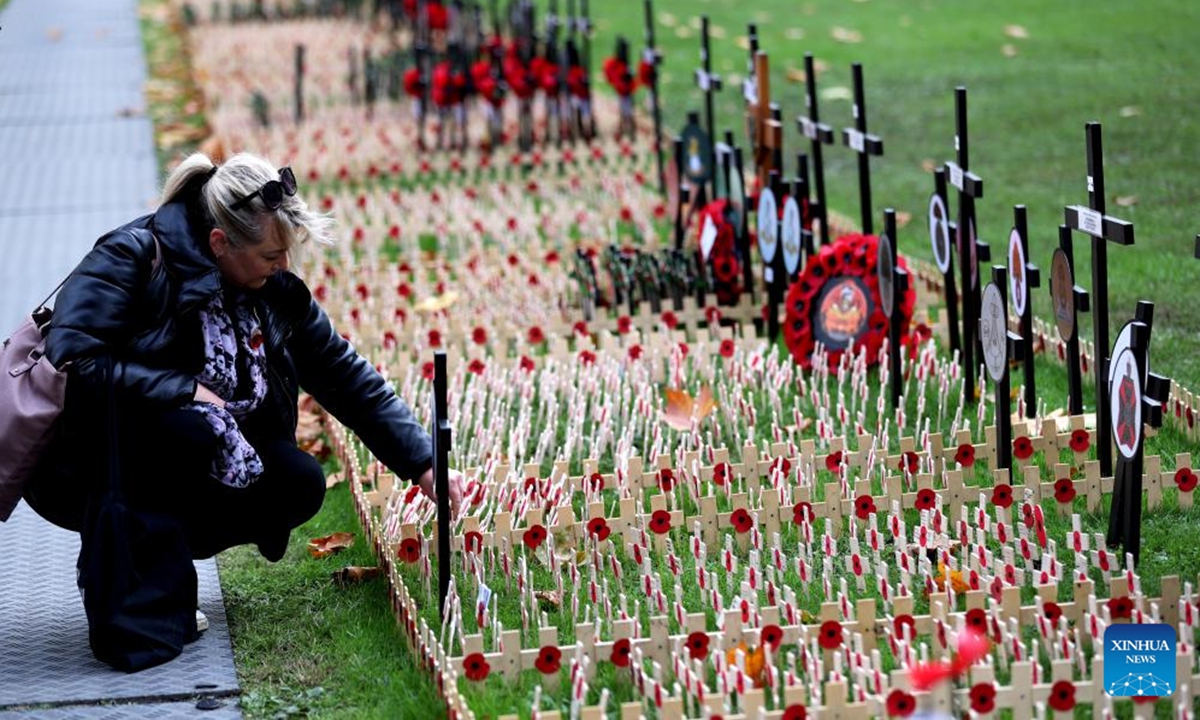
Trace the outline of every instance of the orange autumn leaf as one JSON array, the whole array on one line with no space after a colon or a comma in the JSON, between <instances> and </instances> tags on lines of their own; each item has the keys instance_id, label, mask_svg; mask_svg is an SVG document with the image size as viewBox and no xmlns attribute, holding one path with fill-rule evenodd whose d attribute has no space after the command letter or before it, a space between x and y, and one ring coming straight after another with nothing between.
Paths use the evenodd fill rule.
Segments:
<instances>
[{"instance_id":1,"label":"orange autumn leaf","mask_svg":"<svg viewBox=\"0 0 1200 720\"><path fill-rule=\"evenodd\" d=\"M334 583L341 587L345 587L372 579L381 575L382 569L378 567L371 567L349 566L332 573L331 577Z\"/></svg>"},{"instance_id":2,"label":"orange autumn leaf","mask_svg":"<svg viewBox=\"0 0 1200 720\"><path fill-rule=\"evenodd\" d=\"M702 421L712 413L716 406L711 390L708 386L703 386L695 399L686 391L669 388L664 389L665 407L663 413L663 419L666 424L674 429L682 431L690 429L693 416L698 423Z\"/></svg>"},{"instance_id":3,"label":"orange autumn leaf","mask_svg":"<svg viewBox=\"0 0 1200 720\"><path fill-rule=\"evenodd\" d=\"M959 594L967 592L969 588L960 571L949 571L949 580L955 593ZM947 579L947 569L944 563L939 563L939 575L934 579L939 590L945 591Z\"/></svg>"},{"instance_id":4,"label":"orange autumn leaf","mask_svg":"<svg viewBox=\"0 0 1200 720\"><path fill-rule=\"evenodd\" d=\"M346 532L337 532L327 536L310 540L307 546L311 556L318 559L330 556L353 545L355 538L354 534Z\"/></svg>"},{"instance_id":5,"label":"orange autumn leaf","mask_svg":"<svg viewBox=\"0 0 1200 720\"><path fill-rule=\"evenodd\" d=\"M766 683L766 675L765 652L763 647L748 648L744 642L740 642L737 646L727 652L727 661L730 666L735 666L737 661L737 653L739 649L744 655L744 666L746 675L753 681L755 688L763 688Z\"/></svg>"}]
</instances>

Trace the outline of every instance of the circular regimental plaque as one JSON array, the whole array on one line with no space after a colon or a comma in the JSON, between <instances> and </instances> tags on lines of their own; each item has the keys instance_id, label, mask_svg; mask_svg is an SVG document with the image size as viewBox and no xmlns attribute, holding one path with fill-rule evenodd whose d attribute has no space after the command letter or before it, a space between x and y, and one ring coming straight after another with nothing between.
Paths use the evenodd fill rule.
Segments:
<instances>
[{"instance_id":1,"label":"circular regimental plaque","mask_svg":"<svg viewBox=\"0 0 1200 720\"><path fill-rule=\"evenodd\" d=\"M693 188L705 183L710 179L712 171L712 147L710 138L699 125L694 123L686 126L681 135L684 151L684 163L683 172L690 181Z\"/></svg>"},{"instance_id":2,"label":"circular regimental plaque","mask_svg":"<svg viewBox=\"0 0 1200 720\"><path fill-rule=\"evenodd\" d=\"M1025 313L1027 295L1026 260L1022 238L1017 229L1013 228L1010 234L1008 255L1010 295L1012 299L1015 314L1022 317Z\"/></svg>"},{"instance_id":3,"label":"circular regimental plaque","mask_svg":"<svg viewBox=\"0 0 1200 720\"><path fill-rule=\"evenodd\" d=\"M1007 369L1007 322L1002 292L995 283L989 283L985 288L982 298L980 312L980 338L986 368L989 376L994 381L999 383Z\"/></svg>"},{"instance_id":4,"label":"circular regimental plaque","mask_svg":"<svg viewBox=\"0 0 1200 720\"><path fill-rule=\"evenodd\" d=\"M1060 248L1054 252L1051 268L1051 292L1054 315L1057 328L1063 341L1069 341L1074 337L1075 325L1074 284L1070 264L1064 251Z\"/></svg>"},{"instance_id":5,"label":"circular regimental plaque","mask_svg":"<svg viewBox=\"0 0 1200 720\"><path fill-rule=\"evenodd\" d=\"M783 257L786 270L789 276L795 273L800 263L801 255L801 237L802 231L799 205L794 198L789 196L785 202L782 224L782 233Z\"/></svg>"},{"instance_id":6,"label":"circular regimental plaque","mask_svg":"<svg viewBox=\"0 0 1200 720\"><path fill-rule=\"evenodd\" d=\"M730 172L730 183L729 204L730 210L727 214L727 218L734 228L735 236L740 240L743 233L743 225L742 220L745 204L744 184L741 171L736 165Z\"/></svg>"},{"instance_id":7,"label":"circular regimental plaque","mask_svg":"<svg viewBox=\"0 0 1200 720\"><path fill-rule=\"evenodd\" d=\"M931 244L936 265L943 274L949 272L951 259L951 250L947 210L944 202L938 193L931 194L929 205L929 225Z\"/></svg>"},{"instance_id":8,"label":"circular regimental plaque","mask_svg":"<svg viewBox=\"0 0 1200 720\"><path fill-rule=\"evenodd\" d=\"M886 317L891 318L893 313L895 292L894 283L894 261L889 237L885 233L879 237L877 253L877 263L876 267L881 306Z\"/></svg>"},{"instance_id":9,"label":"circular regimental plaque","mask_svg":"<svg viewBox=\"0 0 1200 720\"><path fill-rule=\"evenodd\" d=\"M1109 387L1112 431L1118 450L1123 457L1132 459L1136 454L1142 436L1142 375L1131 346L1132 334L1132 323L1127 323L1119 334L1113 348L1109 374Z\"/></svg>"},{"instance_id":10,"label":"circular regimental plaque","mask_svg":"<svg viewBox=\"0 0 1200 720\"><path fill-rule=\"evenodd\" d=\"M757 228L759 249L764 263L769 264L773 261L777 247L778 221L778 215L775 197L772 191L767 187L761 191L758 204Z\"/></svg>"}]
</instances>

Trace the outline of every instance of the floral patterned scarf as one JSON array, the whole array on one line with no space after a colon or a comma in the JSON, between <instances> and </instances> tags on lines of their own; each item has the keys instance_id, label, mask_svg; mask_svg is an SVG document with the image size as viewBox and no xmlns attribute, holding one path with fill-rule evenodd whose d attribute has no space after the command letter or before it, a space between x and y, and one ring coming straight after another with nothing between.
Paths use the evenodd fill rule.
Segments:
<instances>
[{"instance_id":1,"label":"floral patterned scarf","mask_svg":"<svg viewBox=\"0 0 1200 720\"><path fill-rule=\"evenodd\" d=\"M190 407L201 413L213 429L220 444L212 469L213 478L230 487L243 488L257 481L263 472L263 465L257 453L241 432L236 419L250 413L260 405L267 392L266 359L261 328L252 301L242 293L228 298L233 304L232 313L226 310L224 293L217 293L206 307L199 312L205 352L205 366L196 380L227 402L223 408L209 403L192 403Z\"/></svg>"}]
</instances>

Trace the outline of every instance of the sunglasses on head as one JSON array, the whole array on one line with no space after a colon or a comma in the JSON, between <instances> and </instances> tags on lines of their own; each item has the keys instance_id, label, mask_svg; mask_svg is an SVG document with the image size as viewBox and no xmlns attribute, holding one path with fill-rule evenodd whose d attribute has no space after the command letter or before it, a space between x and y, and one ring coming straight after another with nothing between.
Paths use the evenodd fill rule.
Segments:
<instances>
[{"instance_id":1,"label":"sunglasses on head","mask_svg":"<svg viewBox=\"0 0 1200 720\"><path fill-rule=\"evenodd\" d=\"M231 210L238 210L246 205L256 197L261 197L264 205L271 210L277 210L282 204L284 196L295 196L297 189L297 184L295 176L290 166L279 169L279 180L271 180L266 182L258 191L238 200L230 206Z\"/></svg>"}]
</instances>

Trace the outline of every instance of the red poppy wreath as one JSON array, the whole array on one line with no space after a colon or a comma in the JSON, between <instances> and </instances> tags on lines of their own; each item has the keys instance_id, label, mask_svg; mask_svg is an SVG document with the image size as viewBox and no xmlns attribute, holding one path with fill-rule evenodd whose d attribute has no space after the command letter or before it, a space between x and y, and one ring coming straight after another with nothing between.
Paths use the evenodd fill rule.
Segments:
<instances>
[{"instance_id":1,"label":"red poppy wreath","mask_svg":"<svg viewBox=\"0 0 1200 720\"><path fill-rule=\"evenodd\" d=\"M784 337L793 358L803 367L810 367L812 354L819 339L829 352L830 365L836 365L844 351L865 348L869 365L876 363L888 332L887 319L882 309L876 268L878 237L873 235L850 234L839 237L835 243L823 247L808 259L799 277L790 287L787 295ZM908 334L916 298L915 290L911 286L902 297L898 297L895 308L901 323L901 347ZM906 260L901 256L895 261L898 268L907 268Z\"/></svg>"},{"instance_id":2,"label":"red poppy wreath","mask_svg":"<svg viewBox=\"0 0 1200 720\"><path fill-rule=\"evenodd\" d=\"M697 240L703 237L706 221L710 221L717 233L709 254L708 259L712 266L715 293L719 304L726 305L736 304L741 294L740 280L742 272L737 253L735 227L728 221L727 210L727 201L722 199L708 203L699 213L697 223L698 231Z\"/></svg>"}]
</instances>

